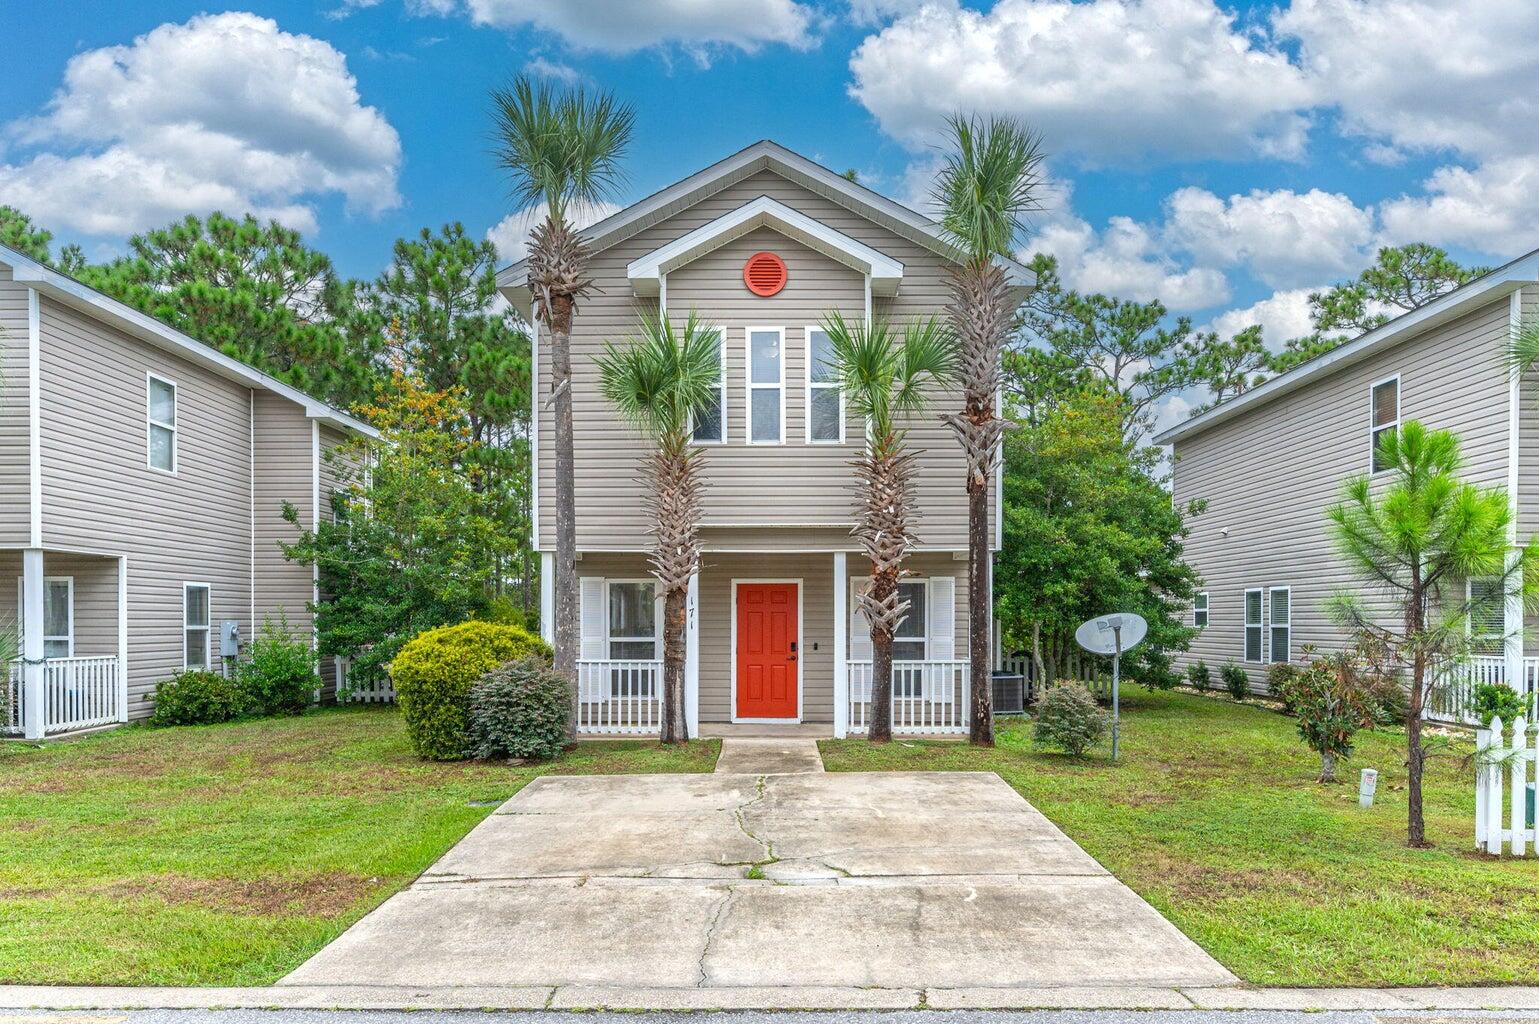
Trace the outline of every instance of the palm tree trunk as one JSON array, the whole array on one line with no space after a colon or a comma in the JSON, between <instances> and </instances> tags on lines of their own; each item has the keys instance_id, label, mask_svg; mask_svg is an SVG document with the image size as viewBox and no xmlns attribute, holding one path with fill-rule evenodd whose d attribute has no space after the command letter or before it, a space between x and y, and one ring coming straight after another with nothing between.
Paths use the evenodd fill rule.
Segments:
<instances>
[{"instance_id":1,"label":"palm tree trunk","mask_svg":"<svg viewBox=\"0 0 1539 1024\"><path fill-rule=\"evenodd\" d=\"M893 631L877 623L871 629L872 657L871 698L868 737L871 742L886 743L892 739L892 661ZM872 600L884 607L890 604L896 591L896 574L885 572L872 577L870 591Z\"/></svg>"},{"instance_id":2,"label":"palm tree trunk","mask_svg":"<svg viewBox=\"0 0 1539 1024\"><path fill-rule=\"evenodd\" d=\"M571 351L570 332L574 305L569 295L552 295L550 318L555 449L555 498L556 544L554 594L554 667L556 672L568 681L570 696L568 739L575 740L578 715L577 657L580 643L579 588L576 572L575 473L571 376Z\"/></svg>"},{"instance_id":3,"label":"palm tree trunk","mask_svg":"<svg viewBox=\"0 0 1539 1024\"><path fill-rule=\"evenodd\" d=\"M667 589L665 598L663 629L663 682L660 741L665 744L684 742L690 738L685 710L685 641L687 622L687 584L683 587L674 586Z\"/></svg>"},{"instance_id":4,"label":"palm tree trunk","mask_svg":"<svg viewBox=\"0 0 1539 1024\"><path fill-rule=\"evenodd\" d=\"M969 517L968 540L969 570L969 632L970 682L972 694L969 739L974 745L994 746L991 658L991 581L992 559L988 537L989 525L987 480L980 488L969 485Z\"/></svg>"}]
</instances>

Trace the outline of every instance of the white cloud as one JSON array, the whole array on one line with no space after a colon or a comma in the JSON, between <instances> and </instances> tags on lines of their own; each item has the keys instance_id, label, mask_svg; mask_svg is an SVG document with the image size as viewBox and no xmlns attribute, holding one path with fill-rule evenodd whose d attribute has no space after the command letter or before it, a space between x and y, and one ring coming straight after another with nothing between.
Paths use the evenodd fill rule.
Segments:
<instances>
[{"instance_id":1,"label":"white cloud","mask_svg":"<svg viewBox=\"0 0 1539 1024\"><path fill-rule=\"evenodd\" d=\"M1346 195L1314 189L1306 193L1258 190L1224 199L1205 190L1191 187L1178 190L1166 200L1166 239L1190 253L1199 261L1218 266L1246 266L1262 281L1273 287L1295 286L1360 269L1374 235L1372 212L1359 207Z\"/></svg>"},{"instance_id":2,"label":"white cloud","mask_svg":"<svg viewBox=\"0 0 1539 1024\"><path fill-rule=\"evenodd\" d=\"M543 57L537 57L526 63L524 70L529 74L539 77L552 79L568 85L574 85L583 81L585 77L582 73L572 66L549 60Z\"/></svg>"},{"instance_id":3,"label":"white cloud","mask_svg":"<svg viewBox=\"0 0 1539 1024\"><path fill-rule=\"evenodd\" d=\"M1019 116L1043 133L1052 152L1103 160L1153 153L1185 159L1255 156L1297 158L1304 151L1309 120L1301 111L1314 101L1314 88L1282 52L1236 27L1234 14L1220 10L1212 0L999 0L986 14L949 3L928 3L867 38L851 58L852 94L877 118L885 132L912 146L931 141L944 116L957 109Z\"/></svg>"},{"instance_id":4,"label":"white cloud","mask_svg":"<svg viewBox=\"0 0 1539 1024\"><path fill-rule=\"evenodd\" d=\"M14 163L0 163L0 195L43 223L93 234L127 234L190 213L205 214L214 209L272 217L305 231L315 229L314 198L341 193L351 208L374 214L400 205L396 179L402 153L397 132L377 109L363 105L343 55L321 39L282 32L275 21L246 13L200 15L183 24L164 24L126 45L86 51L68 61L63 83L40 116L11 124L10 133L33 153Z\"/></svg>"},{"instance_id":5,"label":"white cloud","mask_svg":"<svg viewBox=\"0 0 1539 1024\"><path fill-rule=\"evenodd\" d=\"M1279 351L1287 340L1309 334L1313 330L1308 298L1310 291L1319 289L1300 288L1280 291L1247 307L1228 310L1215 318L1201 330L1217 332L1221 337L1227 338L1250 326L1259 324L1262 328L1262 338L1267 347Z\"/></svg>"},{"instance_id":6,"label":"white cloud","mask_svg":"<svg viewBox=\"0 0 1539 1024\"><path fill-rule=\"evenodd\" d=\"M927 5L932 5L954 10L956 6L955 0L849 0L849 17L856 25L869 26L882 24L892 19L910 14Z\"/></svg>"},{"instance_id":7,"label":"white cloud","mask_svg":"<svg viewBox=\"0 0 1539 1024\"><path fill-rule=\"evenodd\" d=\"M488 230L486 236L497 248L499 266L525 259L527 255L527 245L531 232L547 215L548 205L542 202L535 206L509 215ZM577 228L587 227L617 212L620 208L613 204L603 202L593 205L582 204L572 207L568 213L569 221Z\"/></svg>"},{"instance_id":8,"label":"white cloud","mask_svg":"<svg viewBox=\"0 0 1539 1024\"><path fill-rule=\"evenodd\" d=\"M1120 298L1145 302L1158 299L1174 312L1206 308L1228 300L1229 285L1222 271L1204 267L1183 267L1172 259L1149 228L1127 217L1112 217L1104 231L1098 233L1082 219L1063 215L1046 225L1026 248L1026 254L1045 253L1058 257L1061 277L1066 287L1085 292L1100 292Z\"/></svg>"},{"instance_id":9,"label":"white cloud","mask_svg":"<svg viewBox=\"0 0 1539 1024\"><path fill-rule=\"evenodd\" d=\"M1471 169L1455 166L1439 168L1424 182L1425 196L1405 196L1380 204L1384 240L1392 244L1420 241L1462 246L1500 255L1515 255L1539 246L1539 156L1495 159Z\"/></svg>"},{"instance_id":10,"label":"white cloud","mask_svg":"<svg viewBox=\"0 0 1539 1024\"><path fill-rule=\"evenodd\" d=\"M557 34L574 47L614 52L629 52L659 45L676 44L701 52L699 48L720 45L752 52L767 44L783 44L802 49L813 45L813 9L793 0L576 0L462 0L474 23L504 27L530 26ZM448 5L444 0L433 0L432 6L441 9Z\"/></svg>"}]
</instances>

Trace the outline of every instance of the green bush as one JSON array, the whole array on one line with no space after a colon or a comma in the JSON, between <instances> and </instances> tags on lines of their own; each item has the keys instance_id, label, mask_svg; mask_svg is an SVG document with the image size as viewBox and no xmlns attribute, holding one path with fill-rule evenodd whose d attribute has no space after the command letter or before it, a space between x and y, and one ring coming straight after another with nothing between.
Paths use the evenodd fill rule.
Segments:
<instances>
[{"instance_id":1,"label":"green bush","mask_svg":"<svg viewBox=\"0 0 1539 1024\"><path fill-rule=\"evenodd\" d=\"M1199 692L1206 692L1211 686L1211 673L1206 663L1200 660L1188 666L1186 672L1188 681L1193 688Z\"/></svg>"},{"instance_id":2,"label":"green bush","mask_svg":"<svg viewBox=\"0 0 1539 1024\"><path fill-rule=\"evenodd\" d=\"M1034 740L1037 744L1061 750L1078 757L1102 740L1111 727L1111 716L1099 707L1090 691L1081 682L1062 680L1041 692L1035 704Z\"/></svg>"},{"instance_id":3,"label":"green bush","mask_svg":"<svg viewBox=\"0 0 1539 1024\"><path fill-rule=\"evenodd\" d=\"M480 758L522 758L548 760L557 757L565 746L570 704L568 685L543 658L526 658L507 663L488 672L471 688L469 696L469 735L471 753Z\"/></svg>"},{"instance_id":4,"label":"green bush","mask_svg":"<svg viewBox=\"0 0 1539 1024\"><path fill-rule=\"evenodd\" d=\"M208 671L184 671L157 685L154 700L154 710L149 720L152 725L164 726L210 724L229 721L250 713L250 701L247 692L238 680Z\"/></svg>"},{"instance_id":5,"label":"green bush","mask_svg":"<svg viewBox=\"0 0 1539 1024\"><path fill-rule=\"evenodd\" d=\"M1334 782L1337 761L1351 756L1355 732L1372 722L1372 708L1358 665L1350 654L1340 654L1328 659L1317 659L1301 672L1296 672L1286 683L1287 701L1294 707L1299 735L1321 757L1320 783Z\"/></svg>"},{"instance_id":6,"label":"green bush","mask_svg":"<svg viewBox=\"0 0 1539 1024\"><path fill-rule=\"evenodd\" d=\"M1514 689L1503 683L1485 683L1475 686L1472 709L1482 727L1489 727L1493 719L1499 717L1507 725L1518 717L1532 718L1532 697L1527 700Z\"/></svg>"},{"instance_id":7,"label":"green bush","mask_svg":"<svg viewBox=\"0 0 1539 1024\"><path fill-rule=\"evenodd\" d=\"M549 659L551 650L541 639L517 627L473 620L456 625L427 630L406 643L389 667L397 699L410 743L419 756L433 760L461 760L469 755L469 690L482 675L507 662L533 656Z\"/></svg>"},{"instance_id":8,"label":"green bush","mask_svg":"<svg viewBox=\"0 0 1539 1024\"><path fill-rule=\"evenodd\" d=\"M1228 662L1220 669L1220 676L1227 690L1236 701L1244 701L1249 695L1249 679L1245 669L1232 662Z\"/></svg>"},{"instance_id":9,"label":"green bush","mask_svg":"<svg viewBox=\"0 0 1539 1024\"><path fill-rule=\"evenodd\" d=\"M293 715L302 713L310 706L321 681L316 669L316 656L308 643L292 635L285 618L276 623L268 619L250 646L250 660L240 669L240 681L247 691L253 712L264 715Z\"/></svg>"},{"instance_id":10,"label":"green bush","mask_svg":"<svg viewBox=\"0 0 1539 1024\"><path fill-rule=\"evenodd\" d=\"M1374 724L1382 726L1404 725L1409 713L1409 694L1405 686L1396 675L1384 673L1371 673L1366 676L1362 684Z\"/></svg>"},{"instance_id":11,"label":"green bush","mask_svg":"<svg viewBox=\"0 0 1539 1024\"><path fill-rule=\"evenodd\" d=\"M1286 710L1293 711L1289 705L1289 685L1300 673L1299 667L1289 663L1274 663L1267 669L1267 685L1269 697L1282 702Z\"/></svg>"}]
</instances>

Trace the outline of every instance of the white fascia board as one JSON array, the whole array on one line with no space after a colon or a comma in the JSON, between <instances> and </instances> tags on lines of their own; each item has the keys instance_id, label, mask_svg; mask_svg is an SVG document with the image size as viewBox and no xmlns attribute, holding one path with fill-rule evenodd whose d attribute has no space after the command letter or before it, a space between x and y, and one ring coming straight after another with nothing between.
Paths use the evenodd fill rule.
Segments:
<instances>
[{"instance_id":1,"label":"white fascia board","mask_svg":"<svg viewBox=\"0 0 1539 1024\"><path fill-rule=\"evenodd\" d=\"M1389 322L1221 404L1164 431L1153 438L1156 444L1167 445L1189 438L1245 411L1282 396L1356 363L1387 347L1443 325L1481 306L1489 304L1529 284L1539 283L1539 250Z\"/></svg>"},{"instance_id":2,"label":"white fascia board","mask_svg":"<svg viewBox=\"0 0 1539 1024\"><path fill-rule=\"evenodd\" d=\"M871 278L873 293L884 296L895 295L903 274L903 264L869 246L767 196L760 197L633 261L626 268L636 296L654 296L658 294L662 276L688 264L722 245L762 227L768 227Z\"/></svg>"},{"instance_id":3,"label":"white fascia board","mask_svg":"<svg viewBox=\"0 0 1539 1024\"><path fill-rule=\"evenodd\" d=\"M12 267L13 280L30 284L41 292L162 350L168 351L244 385L277 394L304 407L307 416L343 429L374 437L380 436L373 427L172 328L147 314L86 286L7 247L0 246L0 261Z\"/></svg>"}]
</instances>

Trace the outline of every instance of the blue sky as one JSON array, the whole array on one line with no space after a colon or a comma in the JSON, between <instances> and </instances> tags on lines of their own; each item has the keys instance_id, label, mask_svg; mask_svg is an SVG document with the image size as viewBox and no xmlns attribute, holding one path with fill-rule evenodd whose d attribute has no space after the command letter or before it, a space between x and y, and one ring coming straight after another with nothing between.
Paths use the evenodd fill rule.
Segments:
<instances>
[{"instance_id":1,"label":"blue sky","mask_svg":"<svg viewBox=\"0 0 1539 1024\"><path fill-rule=\"evenodd\" d=\"M142 1L4 5L0 33L15 54L0 101L0 202L21 206L66 241L82 241L95 256L119 251L128 233L213 207L253 209L299 226L351 276L377 274L395 237L454 219L483 235L514 212L488 150L487 90L521 70L606 86L637 107L638 128L623 202L642 196L759 138L770 137L905 201L923 195L938 120L952 108L1013 114L1042 129L1054 184L1031 246L1058 253L1070 285L1150 300L1227 330L1262 321L1274 347L1302 325L1305 292L1353 274L1380 244L1426 239L1471 260L1500 261L1539 244L1539 8L1529 0L1291 0L1281 4L1222 5L1210 0L607 0L288 0L219 6ZM517 245L516 225L504 224L496 238Z\"/></svg>"}]
</instances>

